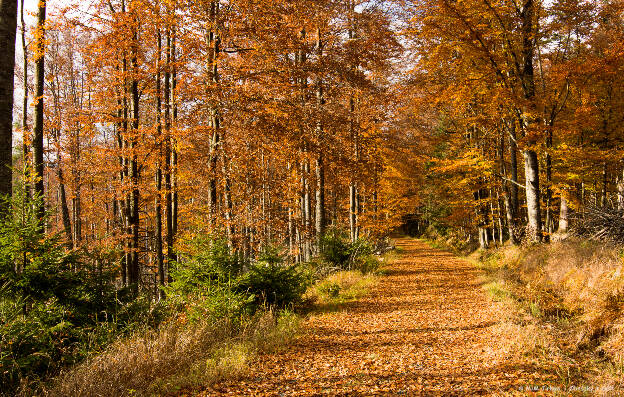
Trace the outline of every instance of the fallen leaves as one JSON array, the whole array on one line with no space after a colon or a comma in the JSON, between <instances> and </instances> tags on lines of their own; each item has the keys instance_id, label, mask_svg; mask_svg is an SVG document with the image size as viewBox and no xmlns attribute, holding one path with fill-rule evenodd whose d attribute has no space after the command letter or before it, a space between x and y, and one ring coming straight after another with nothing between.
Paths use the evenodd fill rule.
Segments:
<instances>
[{"instance_id":1,"label":"fallen leaves","mask_svg":"<svg viewBox=\"0 0 624 397\"><path fill-rule=\"evenodd\" d=\"M372 288L370 294L338 312L320 314L309 317L304 325L307 331L286 352L261 356L251 367L255 369L250 377L241 381L224 382L202 392L201 396L218 395L290 396L309 395L400 395L431 394L450 395L499 394L526 395L526 385L545 384L554 377L548 369L513 360L495 326L499 320L498 308L486 296L478 282L479 273L472 265L449 254L432 249L417 240L403 239L398 242L404 253L391 267L388 275Z\"/></svg>"}]
</instances>

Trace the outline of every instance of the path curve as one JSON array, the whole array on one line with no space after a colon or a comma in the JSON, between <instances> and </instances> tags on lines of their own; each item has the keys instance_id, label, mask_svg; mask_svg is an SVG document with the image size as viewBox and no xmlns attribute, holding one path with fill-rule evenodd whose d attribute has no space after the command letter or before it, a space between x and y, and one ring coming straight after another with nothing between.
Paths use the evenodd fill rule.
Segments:
<instances>
[{"instance_id":1,"label":"path curve","mask_svg":"<svg viewBox=\"0 0 624 397\"><path fill-rule=\"evenodd\" d=\"M338 312L314 315L304 323L305 333L285 353L260 356L249 379L215 385L201 395L307 396L320 395L525 395L519 389L535 384L538 369L527 364L509 363L499 329L499 309L482 290L478 271L473 265L448 253L433 249L416 239L399 239L396 245L402 249L400 257L389 269L389 275L382 278L368 296Z\"/></svg>"}]
</instances>

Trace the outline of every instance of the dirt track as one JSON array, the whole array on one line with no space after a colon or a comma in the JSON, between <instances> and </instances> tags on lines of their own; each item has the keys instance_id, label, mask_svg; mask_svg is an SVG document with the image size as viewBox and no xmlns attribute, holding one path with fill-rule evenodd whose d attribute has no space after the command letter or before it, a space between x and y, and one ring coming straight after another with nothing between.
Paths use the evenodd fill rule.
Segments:
<instances>
[{"instance_id":1,"label":"dirt track","mask_svg":"<svg viewBox=\"0 0 624 397\"><path fill-rule=\"evenodd\" d=\"M315 315L305 322L305 333L285 353L261 356L249 379L221 384L204 391L203 395L421 395L526 395L525 387L544 384L549 375L532 365L509 361L504 336L500 331L498 309L482 289L479 280L479 272L472 265L445 252L433 249L418 240L400 239L397 244L402 250L400 257L367 297L337 312Z\"/></svg>"}]
</instances>

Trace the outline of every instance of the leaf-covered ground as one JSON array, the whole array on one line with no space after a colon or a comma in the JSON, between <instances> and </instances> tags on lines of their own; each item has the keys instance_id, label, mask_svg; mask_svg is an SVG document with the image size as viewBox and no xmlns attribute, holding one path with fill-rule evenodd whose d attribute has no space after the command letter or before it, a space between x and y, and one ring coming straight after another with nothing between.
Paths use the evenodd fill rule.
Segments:
<instances>
[{"instance_id":1,"label":"leaf-covered ground","mask_svg":"<svg viewBox=\"0 0 624 397\"><path fill-rule=\"evenodd\" d=\"M490 300L481 287L478 270L471 264L412 239L400 239L397 245L402 248L401 256L389 269L389 275L382 278L367 296L339 311L314 315L306 320L304 334L284 352L262 356L253 364L251 374L245 379L217 384L202 392L203 396L216 395L467 395L481 394L496 395L507 394L526 395L529 388L540 387L538 394L551 394L543 385L556 384L556 376L548 368L511 358L510 346L499 326L501 308Z\"/></svg>"}]
</instances>

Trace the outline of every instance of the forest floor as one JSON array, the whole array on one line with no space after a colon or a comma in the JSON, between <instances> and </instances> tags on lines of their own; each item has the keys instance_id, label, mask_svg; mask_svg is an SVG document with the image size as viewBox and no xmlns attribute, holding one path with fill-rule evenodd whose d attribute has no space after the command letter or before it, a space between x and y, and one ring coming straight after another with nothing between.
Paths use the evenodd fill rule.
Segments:
<instances>
[{"instance_id":1,"label":"forest floor","mask_svg":"<svg viewBox=\"0 0 624 397\"><path fill-rule=\"evenodd\" d=\"M403 238L397 241L398 259L386 268L386 273L365 297L333 311L313 313L305 319L301 336L283 352L261 355L251 366L251 371L245 378L215 384L202 392L201 396L226 395L524 395L569 394L557 390L562 384L561 367L547 360L536 360L513 351L518 347L506 324L510 321L507 309L484 292L482 274L474 265L449 253L434 249L419 240Z\"/></svg>"}]
</instances>

